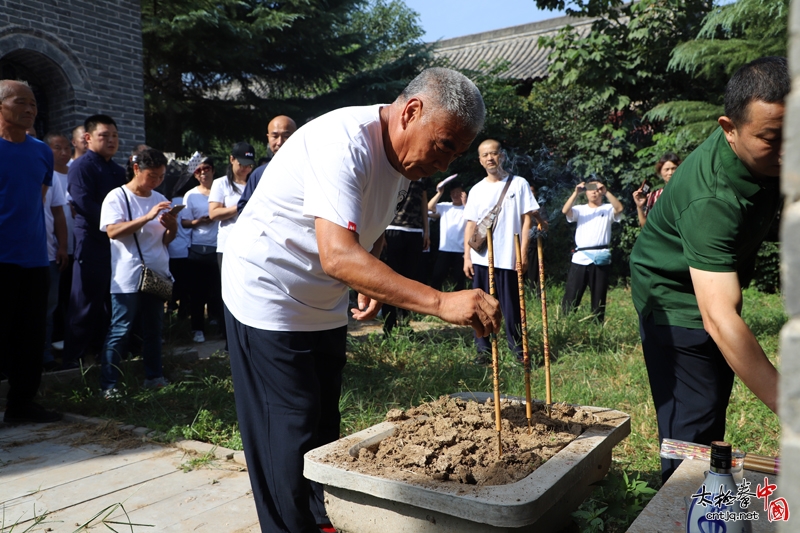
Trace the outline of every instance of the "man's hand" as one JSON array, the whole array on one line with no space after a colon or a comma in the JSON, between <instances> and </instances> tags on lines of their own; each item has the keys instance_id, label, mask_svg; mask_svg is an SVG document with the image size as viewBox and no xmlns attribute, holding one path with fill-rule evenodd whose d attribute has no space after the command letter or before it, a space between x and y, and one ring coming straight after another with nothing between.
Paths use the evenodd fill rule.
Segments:
<instances>
[{"instance_id":1,"label":"man's hand","mask_svg":"<svg viewBox=\"0 0 800 533\"><path fill-rule=\"evenodd\" d=\"M67 268L68 264L68 254L66 249L59 248L56 253L55 261L58 266L59 272L62 272Z\"/></svg>"},{"instance_id":2,"label":"man's hand","mask_svg":"<svg viewBox=\"0 0 800 533\"><path fill-rule=\"evenodd\" d=\"M464 262L463 270L465 275L468 279L472 280L474 276L474 269L470 254L465 252L464 258Z\"/></svg>"},{"instance_id":3,"label":"man's hand","mask_svg":"<svg viewBox=\"0 0 800 533\"><path fill-rule=\"evenodd\" d=\"M777 412L777 404L778 372L766 356L752 332L740 316L742 300L740 283L736 272L713 272L700 270L690 267L690 273L704 327L716 343L729 365L736 374L755 395L774 412Z\"/></svg>"},{"instance_id":4,"label":"man's hand","mask_svg":"<svg viewBox=\"0 0 800 533\"><path fill-rule=\"evenodd\" d=\"M500 306L498 301L480 289L473 289L449 293L443 293L439 317L448 322L459 325L470 325L480 338L499 331L501 320Z\"/></svg>"},{"instance_id":5,"label":"man's hand","mask_svg":"<svg viewBox=\"0 0 800 533\"><path fill-rule=\"evenodd\" d=\"M367 321L375 318L382 306L382 303L368 297L368 296L358 293L358 308L352 308L351 311L354 319L360 321Z\"/></svg>"}]
</instances>

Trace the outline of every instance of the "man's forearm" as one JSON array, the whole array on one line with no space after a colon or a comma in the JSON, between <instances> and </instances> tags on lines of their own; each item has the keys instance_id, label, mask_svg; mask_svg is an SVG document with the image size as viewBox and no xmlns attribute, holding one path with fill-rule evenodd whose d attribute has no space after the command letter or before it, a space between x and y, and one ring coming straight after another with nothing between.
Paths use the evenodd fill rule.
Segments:
<instances>
[{"instance_id":1,"label":"man's forearm","mask_svg":"<svg viewBox=\"0 0 800 533\"><path fill-rule=\"evenodd\" d=\"M562 214L567 215L569 214L578 195L577 191L573 191L573 192L566 202L562 208Z\"/></svg>"},{"instance_id":2,"label":"man's forearm","mask_svg":"<svg viewBox=\"0 0 800 533\"><path fill-rule=\"evenodd\" d=\"M609 201L614 209L615 213L618 214L622 212L624 208L620 201L609 191L607 191L605 196Z\"/></svg>"},{"instance_id":3,"label":"man's forearm","mask_svg":"<svg viewBox=\"0 0 800 533\"><path fill-rule=\"evenodd\" d=\"M774 412L777 412L777 391L779 374L774 366L769 360L752 332L741 317L735 313L724 318L719 318L706 328L716 343L731 368L747 387L766 405Z\"/></svg>"}]
</instances>

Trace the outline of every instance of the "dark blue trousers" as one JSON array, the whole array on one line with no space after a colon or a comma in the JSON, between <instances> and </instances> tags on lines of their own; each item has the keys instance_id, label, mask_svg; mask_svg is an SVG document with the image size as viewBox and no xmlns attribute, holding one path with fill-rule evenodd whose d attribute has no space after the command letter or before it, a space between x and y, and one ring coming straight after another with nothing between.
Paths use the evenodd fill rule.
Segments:
<instances>
[{"instance_id":1,"label":"dark blue trousers","mask_svg":"<svg viewBox=\"0 0 800 533\"><path fill-rule=\"evenodd\" d=\"M504 318L509 349L516 354L518 359L522 360L523 354L521 339L521 317L519 297L519 289L517 272L513 270L494 268L496 295ZM473 288L479 288L490 294L488 274L488 267L480 265L473 265L474 274L473 279ZM491 344L490 337L476 337L475 341L479 354L491 354Z\"/></svg>"},{"instance_id":2,"label":"dark blue trousers","mask_svg":"<svg viewBox=\"0 0 800 533\"><path fill-rule=\"evenodd\" d=\"M111 267L110 260L94 260L82 257L74 260L72 287L68 312L69 326L65 334L65 342L63 360L65 364L76 362L83 358L87 349L102 346L110 324L110 297Z\"/></svg>"},{"instance_id":3,"label":"dark blue trousers","mask_svg":"<svg viewBox=\"0 0 800 533\"><path fill-rule=\"evenodd\" d=\"M338 439L340 422L338 406L342 380L342 371L346 361L346 326L331 330L307 332L266 331L246 326L234 318L225 307L230 357L238 419L251 483L261 528L264 533L319 533L318 524L330 522L325 512L321 485L303 478L303 455L310 450Z\"/></svg>"},{"instance_id":4,"label":"dark blue trousers","mask_svg":"<svg viewBox=\"0 0 800 533\"><path fill-rule=\"evenodd\" d=\"M725 432L726 412L733 384L734 373L711 337L705 330L656 325L651 313L646 319L640 316L640 331L647 370L658 421L659 441L668 438L708 445L715 440L724 440ZM662 481L666 482L682 461L662 459Z\"/></svg>"}]
</instances>

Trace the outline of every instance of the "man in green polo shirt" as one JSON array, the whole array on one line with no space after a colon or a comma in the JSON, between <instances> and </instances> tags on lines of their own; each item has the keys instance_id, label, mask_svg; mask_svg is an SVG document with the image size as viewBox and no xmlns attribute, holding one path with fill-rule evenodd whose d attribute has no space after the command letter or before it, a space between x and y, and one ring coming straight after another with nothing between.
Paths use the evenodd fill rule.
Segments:
<instances>
[{"instance_id":1,"label":"man in green polo shirt","mask_svg":"<svg viewBox=\"0 0 800 533\"><path fill-rule=\"evenodd\" d=\"M753 273L756 254L775 218L781 202L779 184L784 100L791 87L785 58L763 57L740 68L729 81L725 95L725 115L718 120L720 127L680 165L649 217L633 249L630 260L632 295L639 317L643 349L657 415L660 439L670 438L705 444L724 439L726 411L735 374L774 412L777 408L778 374L740 315L742 300L741 288L749 285ZM662 459L662 480L666 481L680 462Z\"/></svg>"}]
</instances>

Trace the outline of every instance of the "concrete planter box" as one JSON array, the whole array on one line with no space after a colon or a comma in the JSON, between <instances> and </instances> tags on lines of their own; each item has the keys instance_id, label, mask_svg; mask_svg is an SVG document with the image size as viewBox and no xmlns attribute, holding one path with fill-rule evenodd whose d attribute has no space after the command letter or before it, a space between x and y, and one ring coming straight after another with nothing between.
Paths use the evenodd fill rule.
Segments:
<instances>
[{"instance_id":1,"label":"concrete planter box","mask_svg":"<svg viewBox=\"0 0 800 533\"><path fill-rule=\"evenodd\" d=\"M570 522L570 515L592 491L592 485L604 477L610 468L612 448L630 433L630 418L627 414L609 409L581 406L601 418L601 424L589 429L527 477L513 484L480 487L443 481L438 489L358 473L326 462L326 455L344 449L354 457L362 447L369 447L394 433L394 423L384 422L305 454L304 477L324 485L326 509L333 525L342 533L443 533L558 532ZM452 396L485 402L491 393L459 393ZM509 399L524 403L524 399L509 397Z\"/></svg>"}]
</instances>

